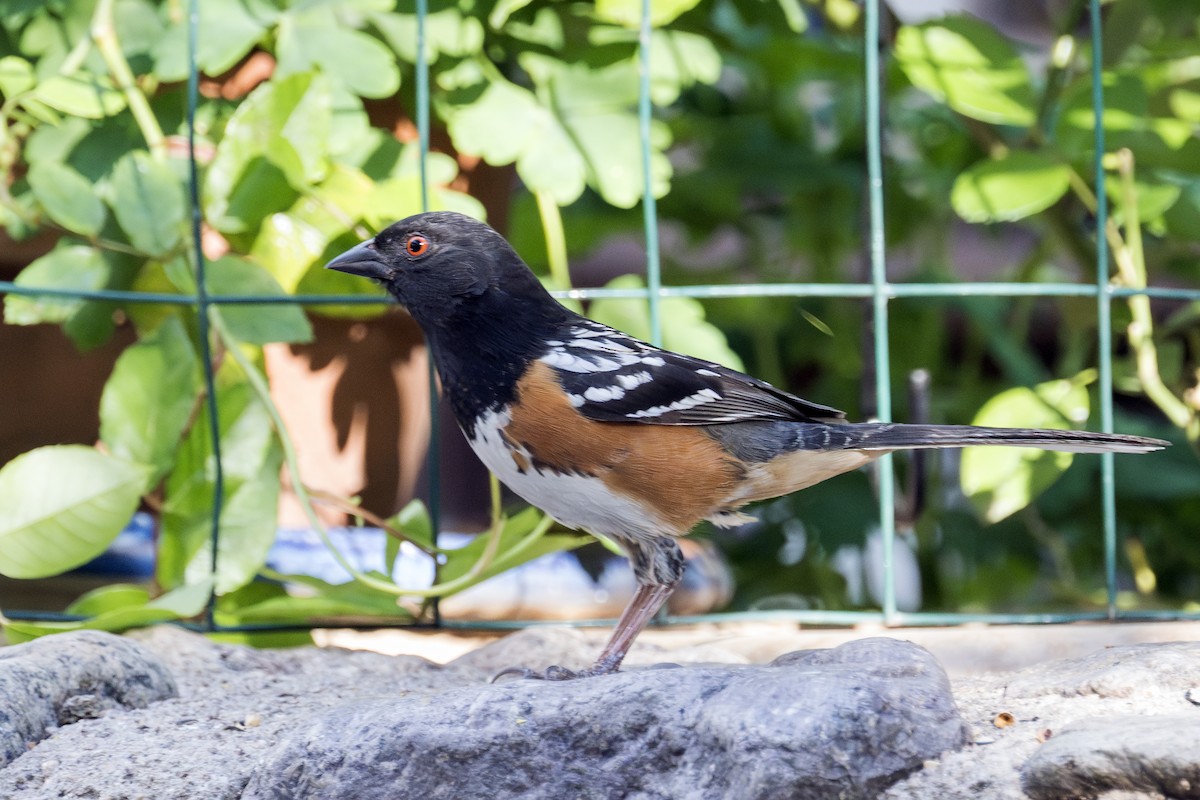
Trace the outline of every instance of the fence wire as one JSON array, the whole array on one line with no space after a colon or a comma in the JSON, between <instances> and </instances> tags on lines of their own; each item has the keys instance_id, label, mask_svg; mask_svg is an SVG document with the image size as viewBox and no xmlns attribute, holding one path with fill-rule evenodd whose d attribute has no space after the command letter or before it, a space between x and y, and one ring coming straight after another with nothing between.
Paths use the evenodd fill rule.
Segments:
<instances>
[{"instance_id":1,"label":"fence wire","mask_svg":"<svg viewBox=\"0 0 1200 800\"><path fill-rule=\"evenodd\" d=\"M796 283L663 286L661 273L657 211L651 183L651 120L650 70L651 0L642 0L639 33L638 116L644 185L643 204L647 286L643 289L578 289L556 292L556 296L575 299L634 298L648 301L653 342L662 343L661 302L668 298L844 298L870 301L876 416L886 422L892 415L889 337L889 303L898 298L978 297L1088 297L1095 298L1101 431L1113 432L1113 379L1112 302L1132 296L1191 301L1200 300L1200 289L1158 287L1130 288L1112 285L1106 236L1096 235L1095 282L1090 284L993 282L892 284L888 279L884 229L885 220L883 150L885 119L881 93L887 52L881 33L881 0L863 0L865 71L869 281L856 283ZM1105 619L1200 619L1200 613L1179 609L1129 611L1118 608L1116 504L1112 453L1101 454L1100 498L1102 506L1106 609L1097 611L1026 613L907 612L896 609L894 478L890 455L878 461L878 521L882 539L883 597L878 611L787 610L731 612L665 619L669 622L782 620L823 625L848 625L871 622L892 626L982 623L1047 623ZM200 343L216 473L210 547L215 570L220 535L219 514L224 486L212 352L208 335L209 309L223 305L377 305L388 302L375 297L318 295L256 296L211 294L206 290L195 135L199 73L196 60L200 0L188 0L188 109L189 199L197 284L195 295L109 290L40 289L0 280L0 293L195 307L200 326ZM429 45L426 39L428 0L417 0L415 118L418 132L421 209L429 210L430 96ZM1101 0L1089 0L1095 157L1096 230L1104 231L1108 218L1104 153ZM441 492L438 397L431 359L429 381L432 438L427 464L431 513L436 537ZM203 629L209 631L288 630L308 626L268 625L221 626L214 619L215 595L208 604ZM442 618L434 604L434 626L504 629L532 624L528 621L477 622ZM67 615L4 609L10 619L73 619ZM577 624L602 626L608 622L588 620ZM363 627L387 626L383 620Z\"/></svg>"}]
</instances>

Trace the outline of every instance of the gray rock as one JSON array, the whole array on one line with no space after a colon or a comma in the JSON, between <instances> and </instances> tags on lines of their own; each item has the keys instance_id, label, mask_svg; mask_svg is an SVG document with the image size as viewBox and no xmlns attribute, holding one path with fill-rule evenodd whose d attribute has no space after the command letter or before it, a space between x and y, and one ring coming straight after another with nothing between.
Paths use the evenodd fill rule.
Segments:
<instances>
[{"instance_id":1,"label":"gray rock","mask_svg":"<svg viewBox=\"0 0 1200 800\"><path fill-rule=\"evenodd\" d=\"M177 690L172 675L155 656L134 642L112 634L96 631L80 631L55 635L0 650L0 768L24 754L30 746L50 735L56 728L88 719L97 719L113 708L143 708L156 701L175 696Z\"/></svg>"},{"instance_id":2,"label":"gray rock","mask_svg":"<svg viewBox=\"0 0 1200 800\"><path fill-rule=\"evenodd\" d=\"M1021 770L1022 788L1034 800L1056 800L1060 798L1091 798L1116 790L1157 793L1169 798L1200 798L1200 714L1168 715L1126 715L1082 720L1065 728L1041 746Z\"/></svg>"},{"instance_id":3,"label":"gray rock","mask_svg":"<svg viewBox=\"0 0 1200 800\"><path fill-rule=\"evenodd\" d=\"M255 772L242 797L247 800L354 797L358 800L450 797L601 798L868 798L941 753L962 746L967 733L939 664L921 647L891 639L866 639L829 650L790 654L765 667L703 667L633 670L609 676L561 683L520 681L458 689L436 697L354 703L331 710L297 726Z\"/></svg>"},{"instance_id":4,"label":"gray rock","mask_svg":"<svg viewBox=\"0 0 1200 800\"><path fill-rule=\"evenodd\" d=\"M238 800L255 764L305 716L352 699L377 696L382 704L413 693L426 696L437 687L460 686L477 678L456 676L422 659L328 649L260 650L216 643L174 627L162 626L136 633L140 644L112 636L129 648L156 653L176 675L180 695L142 709L116 713L66 726L0 771L0 798L7 800Z\"/></svg>"},{"instance_id":5,"label":"gray rock","mask_svg":"<svg viewBox=\"0 0 1200 800\"><path fill-rule=\"evenodd\" d=\"M1178 689L1181 693L1200 684L1200 642L1170 642L1166 643L1124 645L1106 648L1080 658L1062 659L1039 664L1017 673L1008 683L1006 695L1011 698L1019 698L1057 695L1065 697L1089 695L1111 698L1125 698L1166 689Z\"/></svg>"}]
</instances>

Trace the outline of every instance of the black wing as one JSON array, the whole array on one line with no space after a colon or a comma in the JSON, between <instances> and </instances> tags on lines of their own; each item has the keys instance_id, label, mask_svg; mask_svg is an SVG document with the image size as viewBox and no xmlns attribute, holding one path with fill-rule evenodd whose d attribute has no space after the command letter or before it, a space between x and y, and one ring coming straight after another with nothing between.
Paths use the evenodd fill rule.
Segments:
<instances>
[{"instance_id":1,"label":"black wing","mask_svg":"<svg viewBox=\"0 0 1200 800\"><path fill-rule=\"evenodd\" d=\"M834 421L844 418L843 412L798 398L755 378L708 361L657 348L593 321L579 321L566 328L561 339L549 341L549 350L539 359L554 369L571 402L587 419L667 425L713 425L751 420Z\"/></svg>"}]
</instances>

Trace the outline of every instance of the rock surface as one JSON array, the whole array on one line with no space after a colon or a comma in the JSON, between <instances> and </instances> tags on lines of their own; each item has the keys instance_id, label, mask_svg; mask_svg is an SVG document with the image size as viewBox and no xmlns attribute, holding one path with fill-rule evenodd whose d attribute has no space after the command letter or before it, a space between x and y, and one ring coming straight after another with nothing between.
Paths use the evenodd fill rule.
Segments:
<instances>
[{"instance_id":1,"label":"rock surface","mask_svg":"<svg viewBox=\"0 0 1200 800\"><path fill-rule=\"evenodd\" d=\"M584 665L595 652L597 637L571 630L538 628L522 631L441 666L417 657L312 648L266 652L216 643L175 628L161 627L123 637L94 633L64 635L0 650L0 738L12 762L0 767L0 798L7 800L125 800L414 797L787 798L881 797L890 800L1014 800L1075 797L1114 800L1200 797L1200 643L1122 645L995 675L958 675L951 700L941 668L923 649L894 640L862 639L832 648L789 653L766 665L746 666L748 648L723 638L665 653L640 642L622 674L564 684L517 680L491 684L488 678L508 666ZM1089 647L1108 630L1116 642L1126 626L1094 626L1084 631ZM1064 639L1072 629L1043 626L1028 635ZM644 668L665 660L689 664L682 668ZM963 631L967 648L978 648L977 632ZM956 749L966 729L971 743Z\"/></svg>"},{"instance_id":2,"label":"rock surface","mask_svg":"<svg viewBox=\"0 0 1200 800\"><path fill-rule=\"evenodd\" d=\"M1024 765L1021 775L1024 791L1035 800L1054 800L1065 797L1092 797L1111 790L1150 792L1173 798L1200 798L1200 713L1165 715L1129 715L1083 720L1068 727L1048 741Z\"/></svg>"},{"instance_id":3,"label":"rock surface","mask_svg":"<svg viewBox=\"0 0 1200 800\"><path fill-rule=\"evenodd\" d=\"M1104 800L1200 796L1183 793L1183 782L1200 770L1200 750L1193 737L1200 735L1200 707L1188 699L1200 685L1200 642L1173 642L1109 647L1081 657L1049 661L1009 674L961 680L955 684L955 695L976 735L973 745L927 764L923 770L891 787L884 796L890 800L917 798L1005 800L1091 798L1103 795Z\"/></svg>"},{"instance_id":4,"label":"rock surface","mask_svg":"<svg viewBox=\"0 0 1200 800\"><path fill-rule=\"evenodd\" d=\"M865 639L832 650L790 654L765 667L707 667L636 670L598 678L557 683L523 680L447 692L432 703L421 697L394 703L365 702L338 708L302 725L255 773L243 797L249 800L353 797L357 800L482 797L559 798L773 798L803 800L834 797L868 798L933 757L964 744L966 731L953 701L946 676L926 650L892 639Z\"/></svg>"},{"instance_id":5,"label":"rock surface","mask_svg":"<svg viewBox=\"0 0 1200 800\"><path fill-rule=\"evenodd\" d=\"M50 735L58 727L97 717L112 709L144 708L153 702L175 696L176 688L172 675L156 657L130 640L97 631L80 631L0 649L0 768L25 753L30 746Z\"/></svg>"}]
</instances>

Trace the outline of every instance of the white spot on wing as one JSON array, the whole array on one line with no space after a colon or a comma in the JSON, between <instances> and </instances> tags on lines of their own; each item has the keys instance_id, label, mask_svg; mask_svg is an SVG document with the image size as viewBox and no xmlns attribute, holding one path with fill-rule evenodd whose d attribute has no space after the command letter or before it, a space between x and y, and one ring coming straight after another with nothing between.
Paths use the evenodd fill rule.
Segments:
<instances>
[{"instance_id":1,"label":"white spot on wing","mask_svg":"<svg viewBox=\"0 0 1200 800\"><path fill-rule=\"evenodd\" d=\"M562 349L552 349L540 358L541 361L555 368L570 372L581 373L607 372L619 369L623 365L616 361L598 356L590 357L579 356Z\"/></svg>"},{"instance_id":2,"label":"white spot on wing","mask_svg":"<svg viewBox=\"0 0 1200 800\"><path fill-rule=\"evenodd\" d=\"M665 360L658 356L647 356L641 358L641 362L649 366L660 367L665 365Z\"/></svg>"},{"instance_id":3,"label":"white spot on wing","mask_svg":"<svg viewBox=\"0 0 1200 800\"><path fill-rule=\"evenodd\" d=\"M603 351L613 353L630 353L634 352L631 348L608 339L581 339L571 340L568 344L569 347L575 347L581 349Z\"/></svg>"},{"instance_id":4,"label":"white spot on wing","mask_svg":"<svg viewBox=\"0 0 1200 800\"><path fill-rule=\"evenodd\" d=\"M617 380L621 387L627 390L631 390L642 384L648 383L653 380L652 374L647 371L644 371L633 374L620 374L616 376Z\"/></svg>"},{"instance_id":5,"label":"white spot on wing","mask_svg":"<svg viewBox=\"0 0 1200 800\"><path fill-rule=\"evenodd\" d=\"M693 394L675 401L668 405L655 406L639 410L625 415L631 418L644 418L657 417L675 411L684 411L706 403L721 400L721 395L708 387Z\"/></svg>"},{"instance_id":6,"label":"white spot on wing","mask_svg":"<svg viewBox=\"0 0 1200 800\"><path fill-rule=\"evenodd\" d=\"M584 393L584 398L591 401L598 402L605 402L619 399L623 397L625 393L623 389L615 386L603 387L597 387L593 386L586 389Z\"/></svg>"},{"instance_id":7,"label":"white spot on wing","mask_svg":"<svg viewBox=\"0 0 1200 800\"><path fill-rule=\"evenodd\" d=\"M700 375L714 377L720 377L719 373L713 371L708 369L699 369L695 372Z\"/></svg>"}]
</instances>

